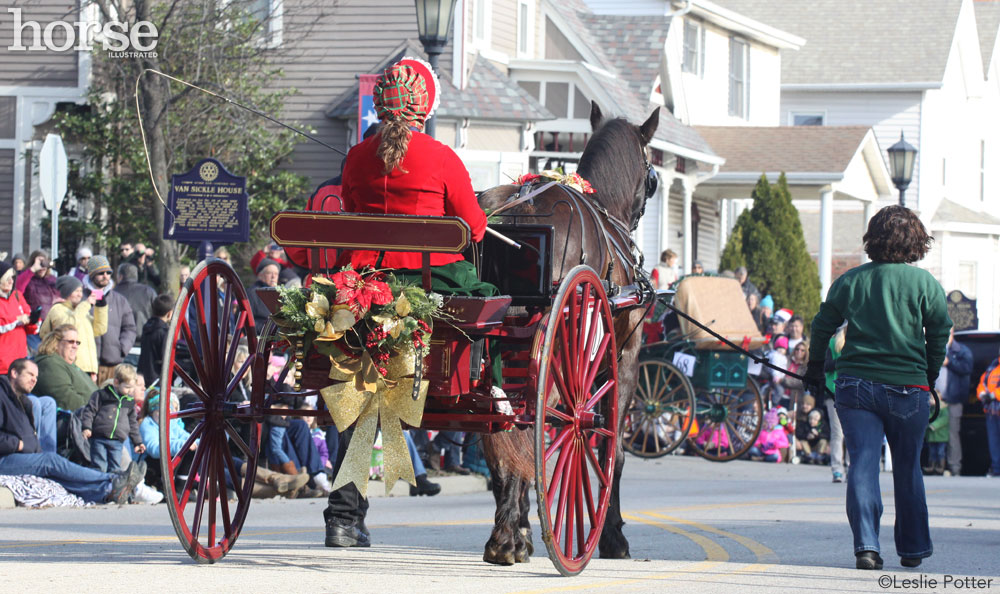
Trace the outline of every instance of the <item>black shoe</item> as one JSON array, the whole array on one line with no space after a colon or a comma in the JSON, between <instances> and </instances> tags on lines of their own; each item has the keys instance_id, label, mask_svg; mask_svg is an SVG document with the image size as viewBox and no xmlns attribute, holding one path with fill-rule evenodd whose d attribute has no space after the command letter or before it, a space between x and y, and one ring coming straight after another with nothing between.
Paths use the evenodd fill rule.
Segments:
<instances>
[{"instance_id":1,"label":"black shoe","mask_svg":"<svg viewBox=\"0 0 1000 594\"><path fill-rule=\"evenodd\" d=\"M327 523L326 530L325 546L330 547L336 547L349 548L353 547L362 548L366 548L370 547L370 541L369 537L357 527L333 523Z\"/></svg>"},{"instance_id":2,"label":"black shoe","mask_svg":"<svg viewBox=\"0 0 1000 594\"><path fill-rule=\"evenodd\" d=\"M873 551L863 551L856 554L856 569L873 570L881 570L883 567L883 560L877 552Z\"/></svg>"},{"instance_id":3,"label":"black shoe","mask_svg":"<svg viewBox=\"0 0 1000 594\"><path fill-rule=\"evenodd\" d=\"M914 568L919 566L922 562L922 558L908 558L902 557L900 562L903 567Z\"/></svg>"},{"instance_id":4,"label":"black shoe","mask_svg":"<svg viewBox=\"0 0 1000 594\"><path fill-rule=\"evenodd\" d=\"M444 468L444 471L460 475L467 476L471 474L471 471L461 466L454 465Z\"/></svg>"},{"instance_id":5,"label":"black shoe","mask_svg":"<svg viewBox=\"0 0 1000 594\"><path fill-rule=\"evenodd\" d=\"M437 494L442 490L440 484L432 482L428 480L426 474L421 474L416 477L416 486L410 486L409 490L410 496L420 496L422 495L433 496Z\"/></svg>"},{"instance_id":6,"label":"black shoe","mask_svg":"<svg viewBox=\"0 0 1000 594\"><path fill-rule=\"evenodd\" d=\"M370 532L365 523L363 518L358 521L358 530L367 537L370 537Z\"/></svg>"},{"instance_id":7,"label":"black shoe","mask_svg":"<svg viewBox=\"0 0 1000 594\"><path fill-rule=\"evenodd\" d=\"M129 496L135 488L144 478L146 467L145 462L132 462L125 471L118 473L112 481L111 490L107 497L107 501L123 505L127 502Z\"/></svg>"}]
</instances>

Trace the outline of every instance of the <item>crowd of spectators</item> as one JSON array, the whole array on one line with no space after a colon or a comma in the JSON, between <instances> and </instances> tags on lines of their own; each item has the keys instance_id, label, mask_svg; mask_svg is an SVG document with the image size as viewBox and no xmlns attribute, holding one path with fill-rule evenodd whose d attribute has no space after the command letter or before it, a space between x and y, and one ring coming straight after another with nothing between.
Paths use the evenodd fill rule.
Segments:
<instances>
[{"instance_id":1,"label":"crowd of spectators","mask_svg":"<svg viewBox=\"0 0 1000 594\"><path fill-rule=\"evenodd\" d=\"M846 323L830 341L824 363L828 383L823 394L809 394L800 379L765 366L756 378L765 403L762 431L746 457L754 460L830 465L834 482L844 482L846 475L844 436L834 405L833 393L836 376L835 361L845 345ZM963 404L969 398L972 367L972 351L951 337L948 344L947 356L935 387L941 398L940 415L928 427L926 439L927 462L923 472L933 475L956 476L960 474L962 453L959 430ZM791 309L778 306L771 295L763 294L751 280L745 266L732 271L723 271L718 274L739 281L751 315L766 343L762 353L769 363L798 375L804 375L808 364L810 343L805 320ZM678 266L678 255L667 249L650 274L656 288L668 289L684 276ZM1000 388L994 398L989 388L979 388L980 397L996 412L987 420L1000 419ZM1000 475L1000 423L996 423L996 468L989 471ZM705 274L704 268L697 262L692 266L691 275ZM996 378L1000 380L1000 372L991 369ZM663 339L654 333L653 340Z\"/></svg>"},{"instance_id":2,"label":"crowd of spectators","mask_svg":"<svg viewBox=\"0 0 1000 594\"><path fill-rule=\"evenodd\" d=\"M62 503L67 492L89 503L157 503L164 497L158 461L165 448L159 442L159 385L167 335L175 305L175 296L160 292L162 280L152 250L141 243L124 243L114 259L81 246L65 274L59 275L45 250L0 262L0 476L29 479L33 489L52 489L31 501ZM308 417L273 415L264 420L261 462L256 474L253 496L318 497L329 494L333 476L344 454L336 427L317 427ZM410 487L410 495L436 495L442 487L428 479L428 475L451 473L487 472L473 440L461 432L429 433L415 430L405 433L418 484ZM270 243L254 255L250 262L257 280L248 292L258 331L266 325L268 312L253 288L302 285L307 272L289 260L279 246ZM188 439L191 428L176 418L171 423L169 450L175 455ZM232 397L241 403L250 399L252 374L246 374ZM277 355L270 363L268 382L278 382L287 362ZM316 408L316 397L292 399L276 407ZM174 387L169 405L177 411L187 393L180 385ZM250 353L241 345L233 367L235 374ZM200 440L196 440L178 470L183 474ZM233 265L228 250L223 246L212 255ZM191 275L190 266L181 268L181 283ZM245 462L238 460L241 475L246 473ZM373 475L381 474L373 456Z\"/></svg>"}]
</instances>

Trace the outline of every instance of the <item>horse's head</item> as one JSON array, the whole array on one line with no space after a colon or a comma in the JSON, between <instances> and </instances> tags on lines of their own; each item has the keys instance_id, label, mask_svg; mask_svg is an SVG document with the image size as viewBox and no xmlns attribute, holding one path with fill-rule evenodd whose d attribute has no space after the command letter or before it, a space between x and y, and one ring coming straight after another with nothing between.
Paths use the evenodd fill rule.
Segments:
<instances>
[{"instance_id":1,"label":"horse's head","mask_svg":"<svg viewBox=\"0 0 1000 594\"><path fill-rule=\"evenodd\" d=\"M655 134L659 121L659 108L655 109L646 121L639 126L629 123L625 118L605 119L597 103L593 101L590 119L594 133L581 157L578 169L581 176L588 180L597 191L599 200L612 214L627 222L632 230L636 228L645 209L646 201L655 194L658 184L658 176L646 157L646 147Z\"/></svg>"}]
</instances>

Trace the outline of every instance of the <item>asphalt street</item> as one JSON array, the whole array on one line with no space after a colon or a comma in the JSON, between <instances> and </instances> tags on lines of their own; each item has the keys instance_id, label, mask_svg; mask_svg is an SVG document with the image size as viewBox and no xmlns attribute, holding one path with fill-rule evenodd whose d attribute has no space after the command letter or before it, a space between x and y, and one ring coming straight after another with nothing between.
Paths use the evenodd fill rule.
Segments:
<instances>
[{"instance_id":1,"label":"asphalt street","mask_svg":"<svg viewBox=\"0 0 1000 594\"><path fill-rule=\"evenodd\" d=\"M104 506L90 509L0 510L0 592L157 592L379 592L534 592L966 592L1000 592L1000 479L968 477L931 477L926 480L935 554L917 569L901 569L891 540L894 517L891 474L881 474L885 509L881 542L885 570L865 572L854 569L851 535L844 511L844 484L831 484L829 468L744 462L715 463L681 455L650 461L628 457L622 495L632 556L630 560L593 560L579 577L561 577L548 560L536 526L532 562L509 567L490 566L480 559L494 516L492 497L477 480L452 480L439 497L373 497L368 521L374 543L371 549L330 549L323 547L322 500L255 500L240 539L228 556L212 566L192 562L176 541L165 506Z\"/></svg>"}]
</instances>

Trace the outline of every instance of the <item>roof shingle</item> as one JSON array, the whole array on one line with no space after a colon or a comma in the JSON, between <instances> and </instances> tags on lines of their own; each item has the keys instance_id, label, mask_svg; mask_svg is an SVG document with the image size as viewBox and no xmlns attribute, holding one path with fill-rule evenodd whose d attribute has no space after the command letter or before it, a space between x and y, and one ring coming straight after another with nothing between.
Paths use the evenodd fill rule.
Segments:
<instances>
[{"instance_id":1,"label":"roof shingle","mask_svg":"<svg viewBox=\"0 0 1000 594\"><path fill-rule=\"evenodd\" d=\"M984 72L988 70L993 53L1000 31L1000 0L975 0L973 4L979 36Z\"/></svg>"},{"instance_id":2,"label":"roof shingle","mask_svg":"<svg viewBox=\"0 0 1000 594\"><path fill-rule=\"evenodd\" d=\"M758 21L792 33L805 39L807 43L798 51L782 53L782 84L859 84L940 82L943 78L962 0L870 0L863 2L847 2L835 0L715 0L717 4Z\"/></svg>"},{"instance_id":3,"label":"roof shingle","mask_svg":"<svg viewBox=\"0 0 1000 594\"><path fill-rule=\"evenodd\" d=\"M844 172L870 128L866 126L793 126L777 127L697 126L696 130L726 161L719 171L727 173L755 173L768 172L825 173Z\"/></svg>"}]
</instances>

